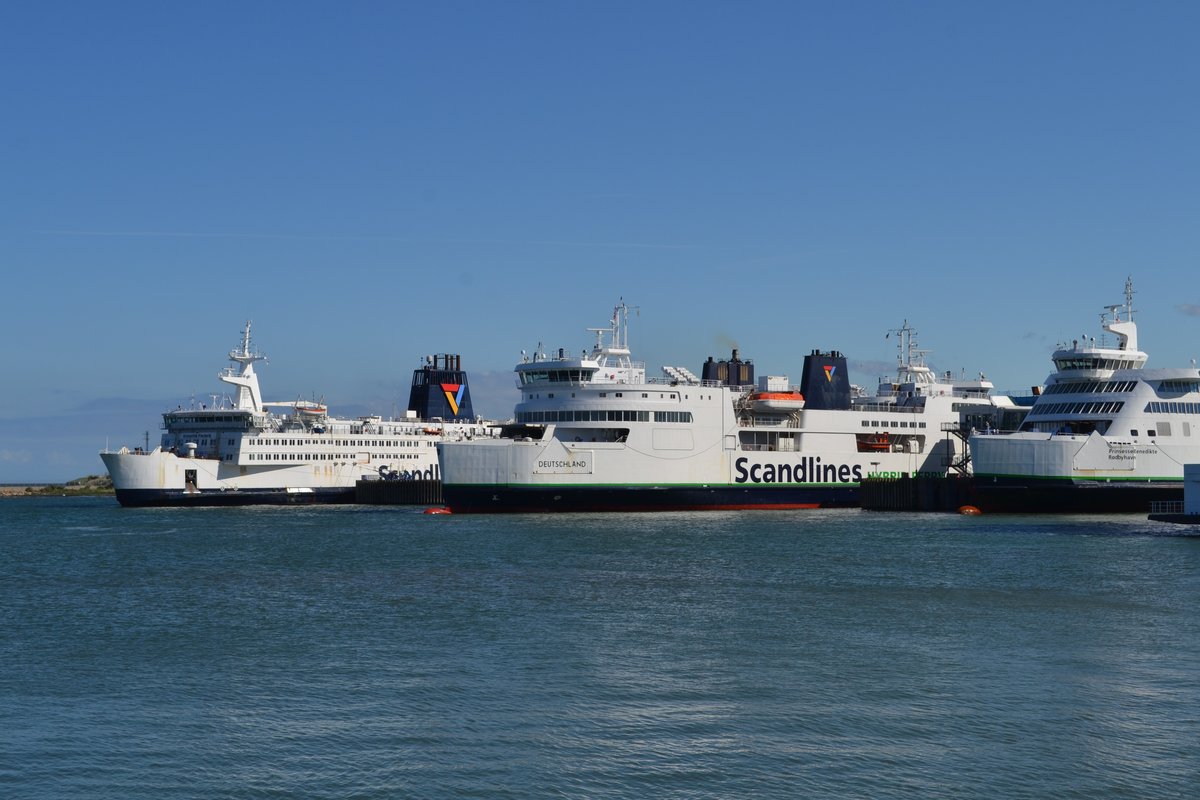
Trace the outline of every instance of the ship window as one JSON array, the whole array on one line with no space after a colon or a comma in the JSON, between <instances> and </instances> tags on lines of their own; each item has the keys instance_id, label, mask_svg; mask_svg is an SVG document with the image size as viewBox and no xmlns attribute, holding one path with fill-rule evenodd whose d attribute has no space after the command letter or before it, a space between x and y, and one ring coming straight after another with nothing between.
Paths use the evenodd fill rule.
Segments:
<instances>
[{"instance_id":1,"label":"ship window","mask_svg":"<svg viewBox=\"0 0 1200 800\"><path fill-rule=\"evenodd\" d=\"M1183 393L1200 391L1200 381L1190 380L1164 380L1158 385L1159 392Z\"/></svg>"},{"instance_id":2,"label":"ship window","mask_svg":"<svg viewBox=\"0 0 1200 800\"><path fill-rule=\"evenodd\" d=\"M871 427L871 421L867 420L865 420L861 422L862 426L863 427Z\"/></svg>"},{"instance_id":3,"label":"ship window","mask_svg":"<svg viewBox=\"0 0 1200 800\"><path fill-rule=\"evenodd\" d=\"M1157 425L1157 434L1160 436L1167 437L1171 436L1171 428L1169 422L1159 422Z\"/></svg>"},{"instance_id":4,"label":"ship window","mask_svg":"<svg viewBox=\"0 0 1200 800\"><path fill-rule=\"evenodd\" d=\"M1130 431L1130 435L1135 438L1139 436L1138 430L1135 429Z\"/></svg>"}]
</instances>

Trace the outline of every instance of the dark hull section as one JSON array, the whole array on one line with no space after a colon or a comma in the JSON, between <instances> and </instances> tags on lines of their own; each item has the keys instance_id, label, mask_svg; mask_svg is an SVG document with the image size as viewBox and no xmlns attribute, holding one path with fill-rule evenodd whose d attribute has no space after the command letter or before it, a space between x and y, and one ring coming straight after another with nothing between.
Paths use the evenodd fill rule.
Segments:
<instances>
[{"instance_id":1,"label":"dark hull section","mask_svg":"<svg viewBox=\"0 0 1200 800\"><path fill-rule=\"evenodd\" d=\"M316 489L311 492L290 492L284 489L238 490L207 490L196 492L185 492L181 490L115 489L116 500L124 507L193 507L216 506L279 505L305 505L351 503L355 502L355 487Z\"/></svg>"},{"instance_id":2,"label":"dark hull section","mask_svg":"<svg viewBox=\"0 0 1200 800\"><path fill-rule=\"evenodd\" d=\"M1183 482L1076 482L1058 479L1041 479L1022 477L1000 477L978 476L974 479L974 504L984 513L1149 513L1151 502L1183 499Z\"/></svg>"},{"instance_id":3,"label":"dark hull section","mask_svg":"<svg viewBox=\"0 0 1200 800\"><path fill-rule=\"evenodd\" d=\"M792 486L770 488L763 486L630 487L610 486L574 487L486 486L444 485L443 492L446 506L455 513L627 512L660 511L806 509L836 507L858 507L860 489L855 485L798 487Z\"/></svg>"}]
</instances>

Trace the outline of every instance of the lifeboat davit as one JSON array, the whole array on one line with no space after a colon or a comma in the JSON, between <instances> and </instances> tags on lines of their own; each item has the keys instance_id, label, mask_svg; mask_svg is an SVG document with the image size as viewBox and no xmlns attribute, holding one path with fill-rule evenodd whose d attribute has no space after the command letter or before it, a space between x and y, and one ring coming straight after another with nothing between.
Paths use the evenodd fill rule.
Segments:
<instances>
[{"instance_id":1,"label":"lifeboat davit","mask_svg":"<svg viewBox=\"0 0 1200 800\"><path fill-rule=\"evenodd\" d=\"M800 410L804 407L804 397L799 391L765 391L756 392L750 396L750 403L753 410L768 413L788 413Z\"/></svg>"}]
</instances>

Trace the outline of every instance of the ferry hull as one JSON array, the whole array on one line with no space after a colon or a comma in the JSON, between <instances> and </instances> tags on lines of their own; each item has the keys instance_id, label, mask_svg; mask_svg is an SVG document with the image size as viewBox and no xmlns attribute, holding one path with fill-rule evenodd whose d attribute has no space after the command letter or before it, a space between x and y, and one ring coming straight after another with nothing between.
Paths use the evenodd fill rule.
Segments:
<instances>
[{"instance_id":1,"label":"ferry hull","mask_svg":"<svg viewBox=\"0 0 1200 800\"><path fill-rule=\"evenodd\" d=\"M1183 499L1183 481L1135 482L1112 482L1078 481L1021 476L1017 477L977 476L975 480L975 505L986 513L1067 513L1078 514L1101 513L1148 513L1152 502Z\"/></svg>"},{"instance_id":2,"label":"ferry hull","mask_svg":"<svg viewBox=\"0 0 1200 800\"><path fill-rule=\"evenodd\" d=\"M860 503L858 486L793 486L772 488L760 486L629 487L621 486L477 486L443 485L444 504L455 513L624 512L747 510L774 510L857 507Z\"/></svg>"},{"instance_id":3,"label":"ferry hull","mask_svg":"<svg viewBox=\"0 0 1200 800\"><path fill-rule=\"evenodd\" d=\"M304 505L354 502L356 473L330 475L304 467L244 471L239 467L228 467L215 460L184 458L158 450L148 453L102 453L101 457L113 481L115 497L123 507L177 507L275 505Z\"/></svg>"},{"instance_id":4,"label":"ferry hull","mask_svg":"<svg viewBox=\"0 0 1200 800\"><path fill-rule=\"evenodd\" d=\"M291 491L284 489L221 490L213 489L190 492L179 490L147 489L117 489L114 493L121 506L133 508L140 507L184 507L270 505L305 505L354 503L356 497L354 488L337 487L316 489L309 491Z\"/></svg>"}]
</instances>

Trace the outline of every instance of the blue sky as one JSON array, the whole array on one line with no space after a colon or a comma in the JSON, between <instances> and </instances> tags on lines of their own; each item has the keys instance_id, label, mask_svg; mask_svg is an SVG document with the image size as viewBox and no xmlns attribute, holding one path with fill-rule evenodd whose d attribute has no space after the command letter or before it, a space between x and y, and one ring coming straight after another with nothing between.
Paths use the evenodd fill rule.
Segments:
<instances>
[{"instance_id":1,"label":"blue sky","mask_svg":"<svg viewBox=\"0 0 1200 800\"><path fill-rule=\"evenodd\" d=\"M0 295L0 482L57 481L103 471L97 450L157 437L161 410L219 390L217 375L247 318L271 363L259 370L269 398L323 397L338 413L390 412L406 402L411 370L424 353L461 352L480 413L499 417L512 411L511 368L523 348L589 345L586 327L604 324L619 298L638 308L630 333L635 352L654 372L663 362L697 368L736 344L762 373L799 376L802 355L817 347L848 353L856 382L872 385L896 355L884 333L909 319L938 369L984 371L1002 389L1022 390L1045 379L1054 342L1097 332L1098 315L1134 276L1142 345L1154 366L1184 366L1199 352L1200 60L1195 45L1200 9L1195 3L607 2L283 3L10 3L0 6L0 261L5 289Z\"/></svg>"}]
</instances>

